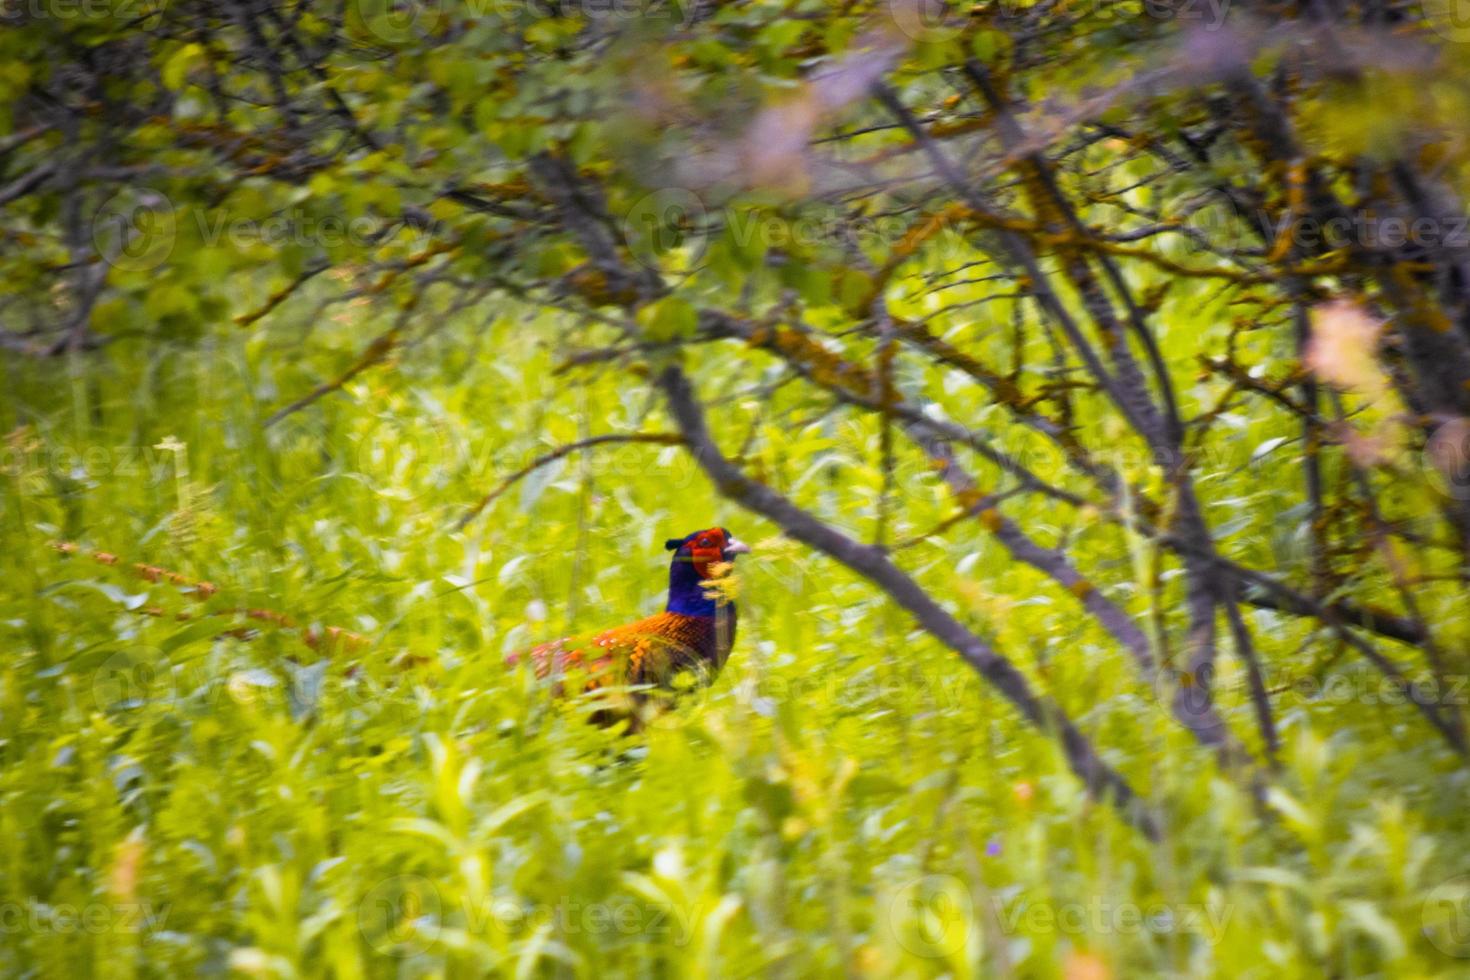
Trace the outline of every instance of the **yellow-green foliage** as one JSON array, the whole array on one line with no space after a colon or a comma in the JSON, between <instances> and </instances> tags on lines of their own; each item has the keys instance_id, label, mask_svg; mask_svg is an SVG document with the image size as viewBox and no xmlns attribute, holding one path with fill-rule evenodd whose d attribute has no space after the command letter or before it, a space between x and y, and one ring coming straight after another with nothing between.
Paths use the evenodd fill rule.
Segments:
<instances>
[{"instance_id":1,"label":"yellow-green foliage","mask_svg":"<svg viewBox=\"0 0 1470 980\"><path fill-rule=\"evenodd\" d=\"M0 598L0 838L0 973L18 976L814 976L1453 976L1465 969L1463 934L1448 928L1466 863L1465 780L1422 721L1405 708L1385 709L1370 726L1333 699L1280 694L1284 768L1261 812L1170 720L1115 647L1060 593L1009 563L979 523L900 555L1067 708L1167 819L1162 841L1152 845L1083 793L1054 746L860 582L722 502L677 448L616 445L536 473L461 532L453 522L500 479L551 447L592 433L659 429L643 388L615 370L581 388L555 381L542 327L510 316L488 329L469 321L266 431L269 412L337 370L356 345L337 329L214 339L197 349L121 344L95 359L10 374L0 419L7 428ZM616 624L660 608L667 537L718 522L759 546L740 562L741 637L722 678L634 739L584 724L582 704L559 705L500 663L505 652L576 630ZM747 462L830 519L867 533L882 482L868 430L848 429L777 398ZM1008 510L1044 540L1074 532L1079 553L1133 580L1127 539L1023 501ZM892 539L915 536L948 513L931 474L904 471ZM1255 614L1265 657L1284 670L1324 655L1292 624ZM331 624L363 635L366 647L301 642L310 629ZM1242 733L1252 725L1238 678L1225 677L1225 710ZM750 350L709 347L696 365L703 378ZM217 591L139 574L133 564L157 565ZM1251 472L1231 474L1242 495L1269 492ZM290 616L292 627L230 611L255 608ZM1270 548L1268 527L1241 528Z\"/></svg>"}]
</instances>

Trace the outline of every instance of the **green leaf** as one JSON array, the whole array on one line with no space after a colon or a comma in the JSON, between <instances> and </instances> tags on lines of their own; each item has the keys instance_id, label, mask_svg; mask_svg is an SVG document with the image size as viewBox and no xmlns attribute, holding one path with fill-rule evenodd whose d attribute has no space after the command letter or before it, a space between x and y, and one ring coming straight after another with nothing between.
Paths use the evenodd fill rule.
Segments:
<instances>
[{"instance_id":1,"label":"green leaf","mask_svg":"<svg viewBox=\"0 0 1470 980\"><path fill-rule=\"evenodd\" d=\"M637 320L649 340L656 342L670 342L691 336L696 331L698 318L696 309L683 299L673 295L665 297L643 307L638 311Z\"/></svg>"},{"instance_id":2,"label":"green leaf","mask_svg":"<svg viewBox=\"0 0 1470 980\"><path fill-rule=\"evenodd\" d=\"M1277 448L1291 440L1284 436L1267 439L1258 444L1250 456L1250 462L1253 463L1268 455Z\"/></svg>"},{"instance_id":3,"label":"green leaf","mask_svg":"<svg viewBox=\"0 0 1470 980\"><path fill-rule=\"evenodd\" d=\"M205 49L199 43L189 43L182 46L166 60L161 70L161 76L166 88L177 91L184 86L189 72L205 61Z\"/></svg>"}]
</instances>

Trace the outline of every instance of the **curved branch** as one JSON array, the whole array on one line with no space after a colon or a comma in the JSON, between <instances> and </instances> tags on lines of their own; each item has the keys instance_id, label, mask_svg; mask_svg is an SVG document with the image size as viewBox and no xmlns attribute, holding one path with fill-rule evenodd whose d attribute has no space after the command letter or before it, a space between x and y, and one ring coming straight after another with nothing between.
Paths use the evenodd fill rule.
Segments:
<instances>
[{"instance_id":1,"label":"curved branch","mask_svg":"<svg viewBox=\"0 0 1470 980\"><path fill-rule=\"evenodd\" d=\"M592 437L561 446L541 456L523 468L510 475L468 510L455 524L455 530L462 530L495 500L532 473L575 452L603 445L617 443L639 443L665 445L682 445L685 441L681 435L673 433L633 433L629 434L611 434Z\"/></svg>"},{"instance_id":2,"label":"curved branch","mask_svg":"<svg viewBox=\"0 0 1470 980\"><path fill-rule=\"evenodd\" d=\"M787 534L826 554L871 581L916 618L922 628L955 651L1022 713L1033 725L1059 738L1071 768L1094 795L1108 799L1128 822L1154 841L1162 836L1157 820L1122 775L1104 762L1093 745L1057 703L1034 692L1024 675L1005 657L963 625L890 560L884 550L858 542L814 517L784 496L750 478L720 452L708 430L703 410L681 368L671 364L658 375L657 383L693 455L724 496L778 524Z\"/></svg>"}]
</instances>

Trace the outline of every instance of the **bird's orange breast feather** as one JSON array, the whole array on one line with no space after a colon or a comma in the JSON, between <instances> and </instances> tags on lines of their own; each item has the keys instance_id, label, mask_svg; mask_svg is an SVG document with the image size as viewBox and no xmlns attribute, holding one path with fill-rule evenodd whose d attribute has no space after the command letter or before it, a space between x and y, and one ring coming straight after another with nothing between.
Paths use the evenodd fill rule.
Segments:
<instances>
[{"instance_id":1,"label":"bird's orange breast feather","mask_svg":"<svg viewBox=\"0 0 1470 980\"><path fill-rule=\"evenodd\" d=\"M583 675L582 688L589 690L611 685L660 683L678 670L706 666L718 669L718 663L710 662L715 650L715 621L710 617L689 616L666 611L626 625L606 630L591 636L569 637L539 645L526 653L538 679L552 678L560 682L569 675ZM511 667L519 664L521 656L513 653L506 661Z\"/></svg>"}]
</instances>

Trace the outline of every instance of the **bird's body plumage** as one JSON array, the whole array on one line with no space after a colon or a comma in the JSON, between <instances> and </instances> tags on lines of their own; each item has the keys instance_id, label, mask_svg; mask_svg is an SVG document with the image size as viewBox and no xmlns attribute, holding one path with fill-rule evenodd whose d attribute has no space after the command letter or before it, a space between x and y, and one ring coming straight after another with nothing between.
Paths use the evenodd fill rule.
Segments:
<instances>
[{"instance_id":1,"label":"bird's body plumage","mask_svg":"<svg viewBox=\"0 0 1470 980\"><path fill-rule=\"evenodd\" d=\"M538 679L549 680L555 694L573 694L606 689L622 702L598 713L601 721L627 716L635 725L646 698L637 689L648 687L670 689L681 674L695 684L709 684L724 664L735 641L736 605L714 584L727 575L734 556L748 550L721 528L713 528L666 542L667 549L676 551L670 567L668 602L664 611L635 622L590 634L564 638L534 647L524 655ZM519 664L523 656L512 654L507 661L512 666Z\"/></svg>"}]
</instances>

